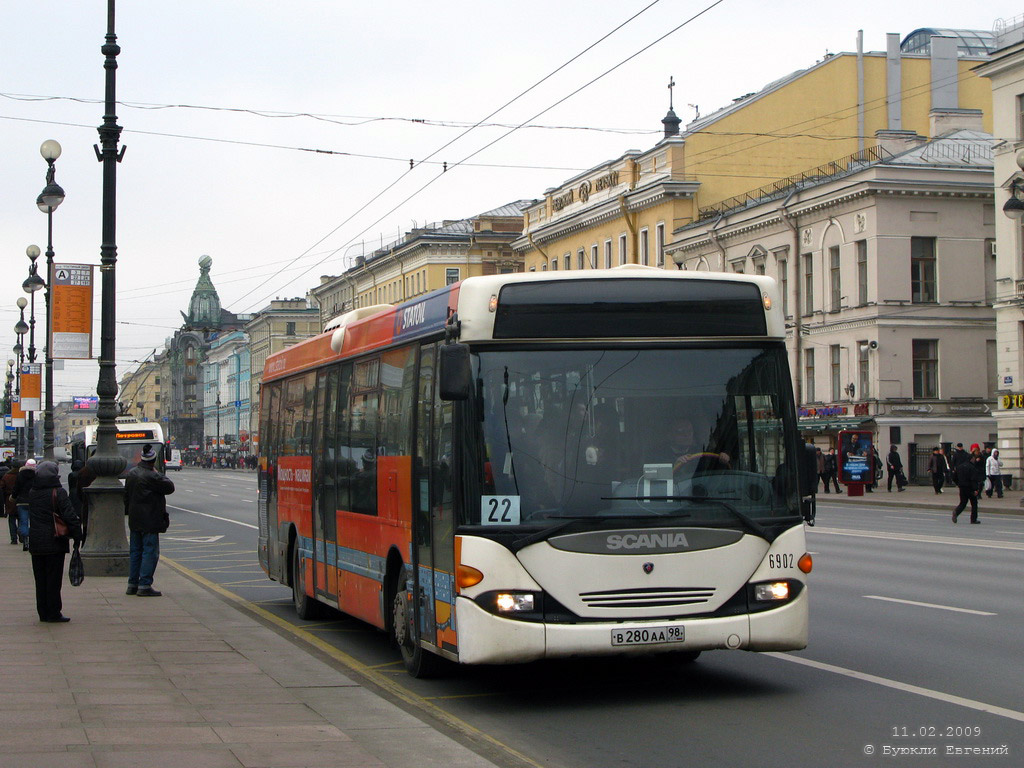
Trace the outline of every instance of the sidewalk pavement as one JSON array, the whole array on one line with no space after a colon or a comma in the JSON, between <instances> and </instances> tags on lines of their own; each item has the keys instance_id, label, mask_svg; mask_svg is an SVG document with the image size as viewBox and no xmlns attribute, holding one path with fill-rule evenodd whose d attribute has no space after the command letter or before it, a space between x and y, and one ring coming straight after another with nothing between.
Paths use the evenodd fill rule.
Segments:
<instances>
[{"instance_id":1,"label":"sidewalk pavement","mask_svg":"<svg viewBox=\"0 0 1024 768\"><path fill-rule=\"evenodd\" d=\"M848 497L846 487L841 485L842 492L838 494L834 492L827 494L822 492L820 482L817 497L818 504L834 503L942 510L952 512L959 502L959 489L954 485L944 486L942 494L936 494L932 486L909 485L904 492L897 492L894 482L893 492L887 492L884 477L880 485L873 492L857 497ZM991 499L982 492L979 501L979 516L989 513L1024 515L1024 507L1021 506L1024 495L1018 484L1014 484L1014 490L1004 491L1004 497L1000 500L994 493ZM964 513L965 519L969 516L970 508L969 503Z\"/></svg>"},{"instance_id":2,"label":"sidewalk pavement","mask_svg":"<svg viewBox=\"0 0 1024 768\"><path fill-rule=\"evenodd\" d=\"M444 768L483 768L494 764L359 684L323 660L163 563L156 573L163 597L126 597L124 578L89 577L76 589L65 580L62 592L65 614L73 619L64 625L38 622L29 554L5 542L0 549L3 618L0 638L0 768L206 768L332 766L351 768L407 768L411 765Z\"/></svg>"}]
</instances>

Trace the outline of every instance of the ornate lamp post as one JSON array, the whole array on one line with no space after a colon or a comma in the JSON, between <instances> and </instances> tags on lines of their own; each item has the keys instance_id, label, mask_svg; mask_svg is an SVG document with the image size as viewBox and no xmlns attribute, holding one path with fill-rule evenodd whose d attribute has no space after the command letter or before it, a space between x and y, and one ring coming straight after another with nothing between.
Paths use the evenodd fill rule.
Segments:
<instances>
[{"instance_id":1,"label":"ornate lamp post","mask_svg":"<svg viewBox=\"0 0 1024 768\"><path fill-rule=\"evenodd\" d=\"M28 362L34 365L36 358L36 350L34 342L34 331L36 322L34 315L34 294L46 285L37 272L37 260L41 252L37 245L29 245L26 249L26 254L30 261L29 275L23 282L22 286L24 291L30 295L29 314L29 335ZM35 440L34 411L28 411L28 420L27 433L28 437L27 456L31 457L35 455Z\"/></svg>"},{"instance_id":2,"label":"ornate lamp post","mask_svg":"<svg viewBox=\"0 0 1024 768\"><path fill-rule=\"evenodd\" d=\"M13 366L15 365L15 361L12 357L7 360L6 382L5 391L5 406L4 413L6 414L12 412L12 388L14 380Z\"/></svg>"},{"instance_id":3,"label":"ornate lamp post","mask_svg":"<svg viewBox=\"0 0 1024 768\"><path fill-rule=\"evenodd\" d=\"M62 151L60 144L54 140L47 140L40 146L40 153L48 165L45 187L36 200L38 209L47 215L46 286L45 292L47 329L47 341L45 349L45 392L43 454L45 458L52 460L54 456L53 388L52 311L51 303L54 254L52 243L52 213L65 199L65 192L55 181L55 163Z\"/></svg>"},{"instance_id":4,"label":"ornate lamp post","mask_svg":"<svg viewBox=\"0 0 1024 768\"><path fill-rule=\"evenodd\" d=\"M24 361L24 335L28 330L28 326L24 320L24 310L29 302L23 297L19 297L16 302L20 313L19 321L15 326L15 331L17 335L17 341L12 350L17 357L16 392L20 397L20 381L21 367ZM25 455L25 427L18 427L17 436L17 453L20 457Z\"/></svg>"},{"instance_id":5,"label":"ornate lamp post","mask_svg":"<svg viewBox=\"0 0 1024 768\"><path fill-rule=\"evenodd\" d=\"M116 57L120 52L115 32L115 0L107 0L107 31L101 52L104 56L105 82L105 103L103 123L98 129L102 149L96 148L97 158L102 162L103 178L101 241L101 347L99 359L97 426L97 448L87 465L97 479L87 488L91 504L89 532L82 553L87 576L123 576L128 574L128 544L125 532L123 501L123 487L118 479L127 462L118 452L116 443L117 391L115 352L116 330L116 169L125 149L117 150L121 127L117 125L116 106Z\"/></svg>"}]
</instances>

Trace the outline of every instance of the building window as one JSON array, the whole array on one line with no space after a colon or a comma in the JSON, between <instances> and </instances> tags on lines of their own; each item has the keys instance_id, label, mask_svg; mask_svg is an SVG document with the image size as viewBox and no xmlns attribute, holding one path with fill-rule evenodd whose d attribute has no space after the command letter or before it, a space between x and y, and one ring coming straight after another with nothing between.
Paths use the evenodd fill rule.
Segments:
<instances>
[{"instance_id":1,"label":"building window","mask_svg":"<svg viewBox=\"0 0 1024 768\"><path fill-rule=\"evenodd\" d=\"M646 266L649 266L649 230L645 228L640 231L640 263Z\"/></svg>"},{"instance_id":2,"label":"building window","mask_svg":"<svg viewBox=\"0 0 1024 768\"><path fill-rule=\"evenodd\" d=\"M935 238L929 237L911 237L911 267L912 303L932 303L937 300L936 279Z\"/></svg>"},{"instance_id":3,"label":"building window","mask_svg":"<svg viewBox=\"0 0 1024 768\"><path fill-rule=\"evenodd\" d=\"M459 268L446 268L446 285L451 285L459 281L460 277L460 272Z\"/></svg>"},{"instance_id":4,"label":"building window","mask_svg":"<svg viewBox=\"0 0 1024 768\"><path fill-rule=\"evenodd\" d=\"M807 348L804 352L805 374L804 398L805 402L815 402L814 372L814 348Z\"/></svg>"},{"instance_id":5,"label":"building window","mask_svg":"<svg viewBox=\"0 0 1024 768\"><path fill-rule=\"evenodd\" d=\"M1024 139L1024 94L1016 96L1017 113L1016 117L1017 139L1020 140Z\"/></svg>"},{"instance_id":6,"label":"building window","mask_svg":"<svg viewBox=\"0 0 1024 768\"><path fill-rule=\"evenodd\" d=\"M869 360L869 353L870 349L867 340L858 341L858 391L859 399L864 400L868 399L870 395Z\"/></svg>"},{"instance_id":7,"label":"building window","mask_svg":"<svg viewBox=\"0 0 1024 768\"><path fill-rule=\"evenodd\" d=\"M286 322L286 335L290 336L294 336L296 333L296 322Z\"/></svg>"},{"instance_id":8,"label":"building window","mask_svg":"<svg viewBox=\"0 0 1024 768\"><path fill-rule=\"evenodd\" d=\"M656 251L657 267L665 267L665 226L663 223L659 223L656 228Z\"/></svg>"},{"instance_id":9,"label":"building window","mask_svg":"<svg viewBox=\"0 0 1024 768\"><path fill-rule=\"evenodd\" d=\"M551 262L551 270L556 272L559 268L559 261L557 257L552 257Z\"/></svg>"},{"instance_id":10,"label":"building window","mask_svg":"<svg viewBox=\"0 0 1024 768\"><path fill-rule=\"evenodd\" d=\"M913 397L917 399L934 399L938 397L938 340L914 339L912 343L913 369Z\"/></svg>"},{"instance_id":11,"label":"building window","mask_svg":"<svg viewBox=\"0 0 1024 768\"><path fill-rule=\"evenodd\" d=\"M867 240L860 240L856 242L856 254L858 286L858 305L862 306L867 304L868 300L868 281L867 258Z\"/></svg>"},{"instance_id":12,"label":"building window","mask_svg":"<svg viewBox=\"0 0 1024 768\"><path fill-rule=\"evenodd\" d=\"M591 261L590 266L593 270L598 268L598 245L594 244L591 248Z\"/></svg>"},{"instance_id":13,"label":"building window","mask_svg":"<svg viewBox=\"0 0 1024 768\"><path fill-rule=\"evenodd\" d=\"M612 242L610 238L604 242L604 268L609 270L612 266Z\"/></svg>"},{"instance_id":14,"label":"building window","mask_svg":"<svg viewBox=\"0 0 1024 768\"><path fill-rule=\"evenodd\" d=\"M563 258L564 266L564 270L571 270L571 253L566 253Z\"/></svg>"},{"instance_id":15,"label":"building window","mask_svg":"<svg viewBox=\"0 0 1024 768\"><path fill-rule=\"evenodd\" d=\"M542 261L541 266L541 271L547 271L548 267L548 265L546 261Z\"/></svg>"},{"instance_id":16,"label":"building window","mask_svg":"<svg viewBox=\"0 0 1024 768\"><path fill-rule=\"evenodd\" d=\"M778 262L778 275L780 287L782 304L782 310L785 318L790 315L789 308L788 273L788 261L781 258Z\"/></svg>"},{"instance_id":17,"label":"building window","mask_svg":"<svg viewBox=\"0 0 1024 768\"><path fill-rule=\"evenodd\" d=\"M833 246L829 248L830 272L831 306L832 311L839 311L841 307L841 300L842 296L841 289L840 256L840 246Z\"/></svg>"},{"instance_id":18,"label":"building window","mask_svg":"<svg viewBox=\"0 0 1024 768\"><path fill-rule=\"evenodd\" d=\"M804 300L803 315L811 315L813 311L813 258L812 254L803 254Z\"/></svg>"},{"instance_id":19,"label":"building window","mask_svg":"<svg viewBox=\"0 0 1024 768\"><path fill-rule=\"evenodd\" d=\"M585 266L585 251L583 248L579 248L577 252L577 270L583 270Z\"/></svg>"},{"instance_id":20,"label":"building window","mask_svg":"<svg viewBox=\"0 0 1024 768\"><path fill-rule=\"evenodd\" d=\"M830 367L831 397L832 401L837 401L841 399L842 393L840 355L840 345L830 345Z\"/></svg>"},{"instance_id":21,"label":"building window","mask_svg":"<svg viewBox=\"0 0 1024 768\"><path fill-rule=\"evenodd\" d=\"M619 264L623 265L627 263L627 237L624 233L619 236Z\"/></svg>"}]
</instances>

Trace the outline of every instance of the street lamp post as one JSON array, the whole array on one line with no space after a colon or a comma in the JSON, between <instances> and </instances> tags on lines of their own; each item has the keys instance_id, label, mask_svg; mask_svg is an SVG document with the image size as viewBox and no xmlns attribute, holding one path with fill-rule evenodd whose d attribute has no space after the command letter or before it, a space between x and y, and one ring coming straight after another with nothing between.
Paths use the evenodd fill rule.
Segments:
<instances>
[{"instance_id":1,"label":"street lamp post","mask_svg":"<svg viewBox=\"0 0 1024 768\"><path fill-rule=\"evenodd\" d=\"M8 414L13 412L12 405L12 396L13 392L12 388L14 380L13 368L16 361L12 358L8 358L7 363L5 395L5 406L4 413ZM15 436L18 434L15 431Z\"/></svg>"},{"instance_id":2,"label":"street lamp post","mask_svg":"<svg viewBox=\"0 0 1024 768\"><path fill-rule=\"evenodd\" d=\"M15 326L15 331L17 335L17 341L12 350L17 357L16 392L19 398L20 405L21 383L21 370L24 360L24 334L29 330L24 318L24 310L29 302L23 297L19 297L16 302L20 315L19 321ZM25 456L26 431L24 426L17 428L16 439L18 456Z\"/></svg>"},{"instance_id":3,"label":"street lamp post","mask_svg":"<svg viewBox=\"0 0 1024 768\"><path fill-rule=\"evenodd\" d=\"M26 254L30 261L29 275L23 282L22 286L24 291L30 295L29 312L29 335L28 362L34 365L36 358L36 350L34 342L35 319L34 312L34 295L46 284L38 274L37 267L37 260L41 252L37 245L29 245L26 249ZM28 457L32 458L35 454L35 440L34 411L29 410L27 415L28 421Z\"/></svg>"},{"instance_id":4,"label":"street lamp post","mask_svg":"<svg viewBox=\"0 0 1024 768\"><path fill-rule=\"evenodd\" d=\"M43 454L44 458L52 460L54 456L53 386L53 370L52 287L54 256L52 241L52 213L63 201L65 197L64 191L55 181L55 162L60 156L62 149L58 142L52 139L43 142L40 148L40 154L48 164L45 187L36 200L38 209L47 215L46 286L45 291L47 340L45 350L45 392Z\"/></svg>"},{"instance_id":5,"label":"street lamp post","mask_svg":"<svg viewBox=\"0 0 1024 768\"><path fill-rule=\"evenodd\" d=\"M97 425L97 448L87 465L96 478L87 491L91 504L88 536L82 551L86 574L98 576L123 576L128 574L128 544L125 532L123 500L124 489L118 479L127 462L118 452L116 439L117 391L115 351L116 333L116 169L125 149L117 150L121 127L117 125L116 106L116 57L120 52L115 32L115 0L107 0L107 31L101 52L104 56L105 84L105 102L103 123L98 129L102 149L96 148L97 157L103 165L101 242L101 346L99 360Z\"/></svg>"},{"instance_id":6,"label":"street lamp post","mask_svg":"<svg viewBox=\"0 0 1024 768\"><path fill-rule=\"evenodd\" d=\"M221 402L219 386L218 386L216 402L216 432L215 455L219 466L221 458L220 441L220 416Z\"/></svg>"}]
</instances>

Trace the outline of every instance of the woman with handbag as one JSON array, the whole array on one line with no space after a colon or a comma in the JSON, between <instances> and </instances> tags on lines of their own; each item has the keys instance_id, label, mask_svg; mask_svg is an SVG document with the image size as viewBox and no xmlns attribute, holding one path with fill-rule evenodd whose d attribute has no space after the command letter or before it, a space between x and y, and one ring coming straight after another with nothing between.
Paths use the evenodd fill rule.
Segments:
<instances>
[{"instance_id":1,"label":"woman with handbag","mask_svg":"<svg viewBox=\"0 0 1024 768\"><path fill-rule=\"evenodd\" d=\"M54 623L66 622L71 620L62 614L61 588L63 579L65 557L69 551L69 537L77 543L83 538L80 519L73 509L69 496L60 483L58 465L51 461L43 461L36 468L34 483L29 494L29 506L30 520L29 544L35 581L37 611L40 621Z\"/></svg>"}]
</instances>

